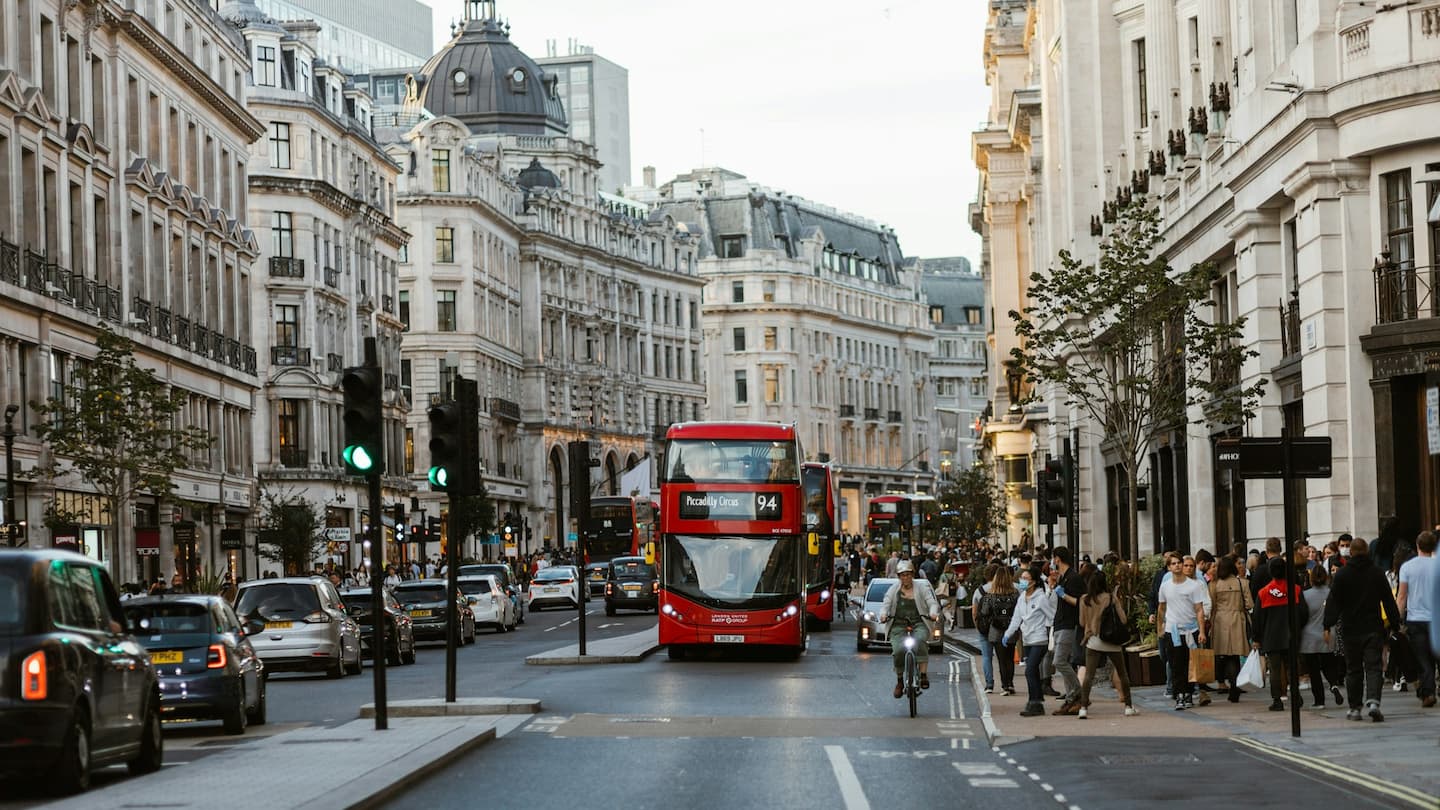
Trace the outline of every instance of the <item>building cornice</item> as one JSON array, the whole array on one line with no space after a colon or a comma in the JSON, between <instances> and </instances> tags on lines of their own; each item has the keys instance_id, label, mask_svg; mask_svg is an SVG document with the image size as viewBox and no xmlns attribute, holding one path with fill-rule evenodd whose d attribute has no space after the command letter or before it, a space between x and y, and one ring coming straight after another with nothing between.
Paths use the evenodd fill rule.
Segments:
<instances>
[{"instance_id":1,"label":"building cornice","mask_svg":"<svg viewBox=\"0 0 1440 810\"><path fill-rule=\"evenodd\" d=\"M337 214L348 217L359 216L381 236L386 238L397 247L408 243L412 235L378 209L342 191L329 182L310 178L296 178L284 176L251 174L248 178L251 194L262 193L303 196L320 202L323 206Z\"/></svg>"}]
</instances>

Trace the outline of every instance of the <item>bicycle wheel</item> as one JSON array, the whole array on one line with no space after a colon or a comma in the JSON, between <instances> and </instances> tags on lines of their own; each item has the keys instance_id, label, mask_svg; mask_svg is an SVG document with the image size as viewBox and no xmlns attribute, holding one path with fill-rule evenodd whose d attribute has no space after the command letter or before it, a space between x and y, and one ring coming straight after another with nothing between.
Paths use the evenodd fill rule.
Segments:
<instances>
[{"instance_id":1,"label":"bicycle wheel","mask_svg":"<svg viewBox=\"0 0 1440 810\"><path fill-rule=\"evenodd\" d=\"M918 695L920 691L918 683L917 666L913 651L907 651L905 659L904 672L905 689L908 699L910 717L914 718L917 714L917 705Z\"/></svg>"}]
</instances>

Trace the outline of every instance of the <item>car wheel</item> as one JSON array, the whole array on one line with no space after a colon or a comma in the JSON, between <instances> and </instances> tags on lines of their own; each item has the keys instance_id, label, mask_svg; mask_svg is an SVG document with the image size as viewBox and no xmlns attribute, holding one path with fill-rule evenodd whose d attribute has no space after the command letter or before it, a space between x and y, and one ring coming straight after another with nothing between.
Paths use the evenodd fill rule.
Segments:
<instances>
[{"instance_id":1,"label":"car wheel","mask_svg":"<svg viewBox=\"0 0 1440 810\"><path fill-rule=\"evenodd\" d=\"M345 674L346 667L343 661L343 649L342 656L336 658L333 664L326 669L325 673L327 678L332 679L341 679Z\"/></svg>"},{"instance_id":2,"label":"car wheel","mask_svg":"<svg viewBox=\"0 0 1440 810\"><path fill-rule=\"evenodd\" d=\"M151 699L151 707L147 716L142 734L140 750L136 757L127 763L127 768L132 775L148 774L160 770L163 764L163 738L158 695Z\"/></svg>"},{"instance_id":3,"label":"car wheel","mask_svg":"<svg viewBox=\"0 0 1440 810\"><path fill-rule=\"evenodd\" d=\"M90 741L88 717L83 709L77 709L71 723L71 727L65 738L61 751L48 781L53 792L57 795L67 795L82 792L90 788Z\"/></svg>"},{"instance_id":4,"label":"car wheel","mask_svg":"<svg viewBox=\"0 0 1440 810\"><path fill-rule=\"evenodd\" d=\"M362 673L363 669L363 654L360 652L358 641L355 647L355 653L353 666L347 666L347 674L353 674L357 675Z\"/></svg>"},{"instance_id":5,"label":"car wheel","mask_svg":"<svg viewBox=\"0 0 1440 810\"><path fill-rule=\"evenodd\" d=\"M416 663L416 650L415 643L412 636L412 639L408 651L402 652L402 662L407 665Z\"/></svg>"},{"instance_id":6,"label":"car wheel","mask_svg":"<svg viewBox=\"0 0 1440 810\"><path fill-rule=\"evenodd\" d=\"M250 725L260 726L266 724L267 714L267 679L263 677L259 679L259 696L255 707L249 714L248 721Z\"/></svg>"},{"instance_id":7,"label":"car wheel","mask_svg":"<svg viewBox=\"0 0 1440 810\"><path fill-rule=\"evenodd\" d=\"M402 647L398 632L392 638L387 635L386 661L388 666L399 666L402 662Z\"/></svg>"},{"instance_id":8,"label":"car wheel","mask_svg":"<svg viewBox=\"0 0 1440 810\"><path fill-rule=\"evenodd\" d=\"M857 652L866 652L869 646L863 641L857 640L856 644L856 648Z\"/></svg>"},{"instance_id":9,"label":"car wheel","mask_svg":"<svg viewBox=\"0 0 1440 810\"><path fill-rule=\"evenodd\" d=\"M239 696L234 705L223 717L224 730L227 735L238 735L243 734L246 728L248 717L245 707L242 684Z\"/></svg>"}]
</instances>

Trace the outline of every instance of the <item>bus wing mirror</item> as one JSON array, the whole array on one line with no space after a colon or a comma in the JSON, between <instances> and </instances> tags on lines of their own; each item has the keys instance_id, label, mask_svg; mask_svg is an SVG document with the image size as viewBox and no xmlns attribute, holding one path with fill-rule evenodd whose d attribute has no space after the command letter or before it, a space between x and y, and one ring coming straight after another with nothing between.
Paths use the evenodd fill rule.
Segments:
<instances>
[{"instance_id":1,"label":"bus wing mirror","mask_svg":"<svg viewBox=\"0 0 1440 810\"><path fill-rule=\"evenodd\" d=\"M834 551L833 553L836 558L843 556L842 541L837 538L834 542Z\"/></svg>"},{"instance_id":2,"label":"bus wing mirror","mask_svg":"<svg viewBox=\"0 0 1440 810\"><path fill-rule=\"evenodd\" d=\"M650 542L645 545L645 550L644 554L646 563L650 566L655 564L656 551L654 542Z\"/></svg>"},{"instance_id":3,"label":"bus wing mirror","mask_svg":"<svg viewBox=\"0 0 1440 810\"><path fill-rule=\"evenodd\" d=\"M820 553L820 541L818 533L814 532L810 532L808 535L808 553L812 556L818 556Z\"/></svg>"}]
</instances>

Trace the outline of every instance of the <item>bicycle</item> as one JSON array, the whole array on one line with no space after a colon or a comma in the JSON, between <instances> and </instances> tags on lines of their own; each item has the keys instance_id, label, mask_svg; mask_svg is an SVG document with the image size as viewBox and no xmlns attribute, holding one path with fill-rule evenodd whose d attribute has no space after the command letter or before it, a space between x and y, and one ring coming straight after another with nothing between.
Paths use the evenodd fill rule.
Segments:
<instances>
[{"instance_id":1,"label":"bicycle","mask_svg":"<svg viewBox=\"0 0 1440 810\"><path fill-rule=\"evenodd\" d=\"M918 663L914 653L915 646L918 642L914 634L915 625L906 625L903 644L905 651L902 679L904 693L907 698L910 717L916 717L918 696L922 690L919 683Z\"/></svg>"}]
</instances>

